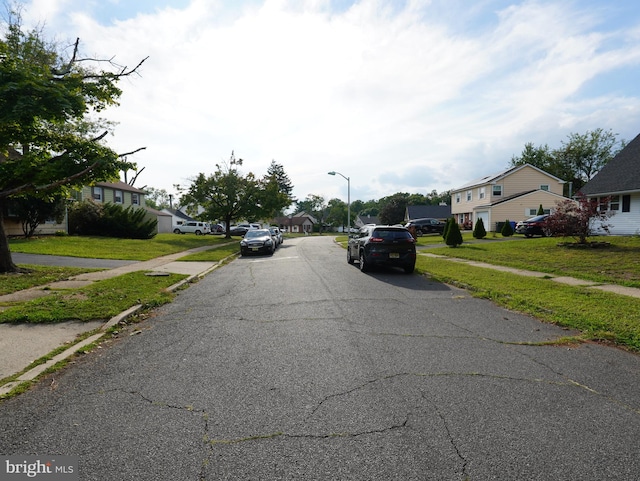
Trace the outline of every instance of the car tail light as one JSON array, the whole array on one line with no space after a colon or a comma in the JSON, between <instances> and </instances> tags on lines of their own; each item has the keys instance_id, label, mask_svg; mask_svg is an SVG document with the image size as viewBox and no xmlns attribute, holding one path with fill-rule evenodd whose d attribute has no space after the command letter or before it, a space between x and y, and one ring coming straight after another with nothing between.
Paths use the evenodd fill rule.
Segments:
<instances>
[{"instance_id":1,"label":"car tail light","mask_svg":"<svg viewBox=\"0 0 640 481\"><path fill-rule=\"evenodd\" d=\"M383 238L375 237L371 237L370 240L370 242L375 243L380 243L384 242L384 240Z\"/></svg>"}]
</instances>

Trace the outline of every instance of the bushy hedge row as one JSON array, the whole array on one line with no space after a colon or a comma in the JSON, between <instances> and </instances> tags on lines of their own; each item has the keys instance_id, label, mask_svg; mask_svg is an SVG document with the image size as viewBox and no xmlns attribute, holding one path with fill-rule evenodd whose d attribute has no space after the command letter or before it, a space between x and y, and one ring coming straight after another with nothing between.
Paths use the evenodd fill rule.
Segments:
<instances>
[{"instance_id":1,"label":"bushy hedge row","mask_svg":"<svg viewBox=\"0 0 640 481\"><path fill-rule=\"evenodd\" d=\"M147 214L145 210L130 206L126 208L113 203L100 204L89 200L81 202L76 202L69 209L69 234L93 235L109 237L139 239L148 239L156 236L157 219L147 219Z\"/></svg>"}]
</instances>

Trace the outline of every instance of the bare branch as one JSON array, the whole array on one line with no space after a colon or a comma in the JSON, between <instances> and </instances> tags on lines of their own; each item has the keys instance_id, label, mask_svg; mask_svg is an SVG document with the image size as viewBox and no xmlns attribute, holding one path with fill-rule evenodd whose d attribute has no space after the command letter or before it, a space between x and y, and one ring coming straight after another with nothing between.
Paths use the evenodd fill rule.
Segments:
<instances>
[{"instance_id":1,"label":"bare branch","mask_svg":"<svg viewBox=\"0 0 640 481\"><path fill-rule=\"evenodd\" d=\"M146 150L146 147L142 147L133 151L121 154L118 154L118 157L125 157L129 155L131 155L143 150Z\"/></svg>"}]
</instances>

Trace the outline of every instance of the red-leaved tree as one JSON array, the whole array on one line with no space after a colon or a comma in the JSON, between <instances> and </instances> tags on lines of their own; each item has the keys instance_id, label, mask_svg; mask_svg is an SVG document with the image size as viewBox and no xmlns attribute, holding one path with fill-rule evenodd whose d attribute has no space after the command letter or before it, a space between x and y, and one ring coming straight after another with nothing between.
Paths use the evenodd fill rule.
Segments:
<instances>
[{"instance_id":1,"label":"red-leaved tree","mask_svg":"<svg viewBox=\"0 0 640 481\"><path fill-rule=\"evenodd\" d=\"M579 193L577 197L577 202L569 199L556 203L556 207L552 214L545 220L546 228L551 234L566 237L573 237L577 239L580 244L587 244L587 238L599 230L609 233L610 225L607 221L615 213L607 209L608 203L608 199L587 198L584 194Z\"/></svg>"}]
</instances>

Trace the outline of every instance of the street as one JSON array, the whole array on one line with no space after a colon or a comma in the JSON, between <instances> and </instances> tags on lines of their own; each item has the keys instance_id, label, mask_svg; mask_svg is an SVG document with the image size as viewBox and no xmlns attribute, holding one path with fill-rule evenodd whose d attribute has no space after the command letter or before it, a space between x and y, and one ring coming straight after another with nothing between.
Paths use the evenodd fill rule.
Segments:
<instances>
[{"instance_id":1,"label":"street","mask_svg":"<svg viewBox=\"0 0 640 481\"><path fill-rule=\"evenodd\" d=\"M389 268L365 274L346 262L346 253L329 236L286 239L273 256L241 257L180 292L174 302L163 307L132 329L45 379L28 392L0 403L0 455L54 454L79 457L80 480L556 480L629 480L640 479L640 356L597 344L551 346L541 344L573 333L474 298L468 292Z\"/></svg>"}]
</instances>

